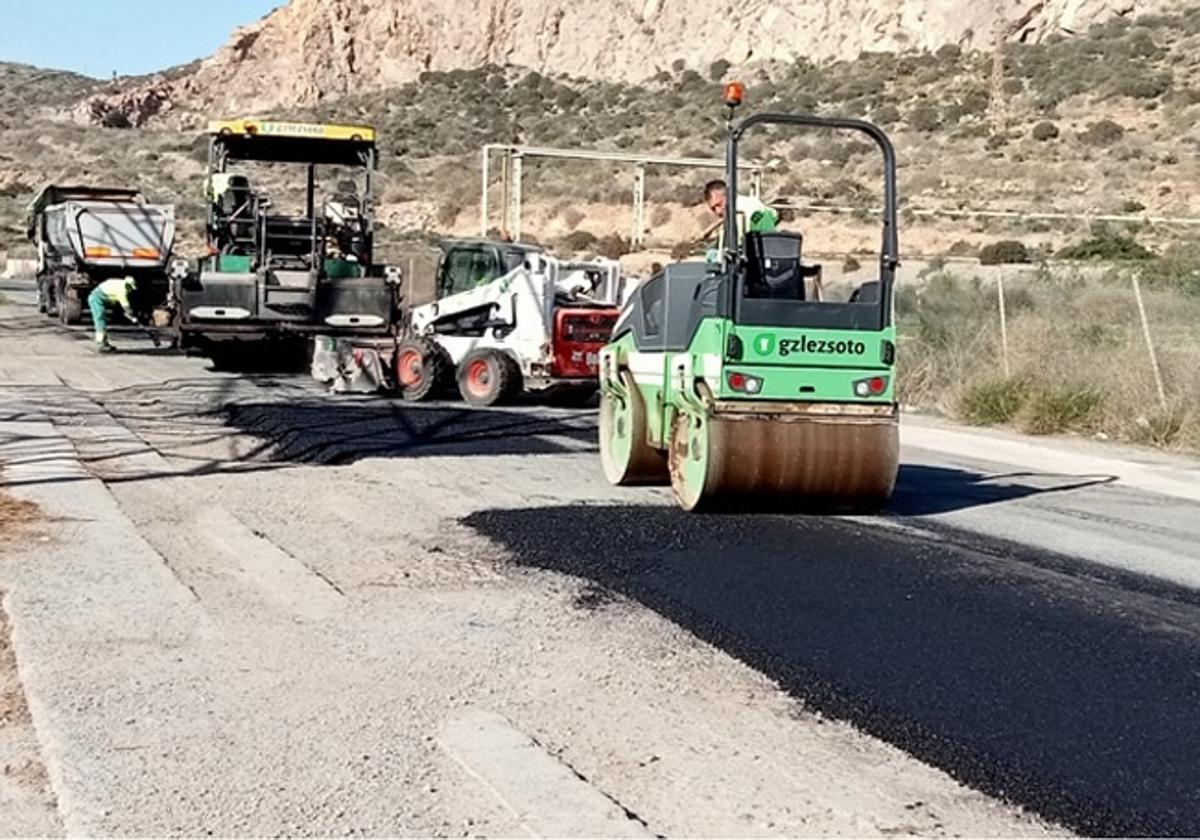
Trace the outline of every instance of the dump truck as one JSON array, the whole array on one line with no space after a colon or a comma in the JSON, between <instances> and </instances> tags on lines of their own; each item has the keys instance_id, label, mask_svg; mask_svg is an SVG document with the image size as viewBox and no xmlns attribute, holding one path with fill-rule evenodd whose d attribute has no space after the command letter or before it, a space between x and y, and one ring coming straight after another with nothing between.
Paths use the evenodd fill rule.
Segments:
<instances>
[{"instance_id":1,"label":"dump truck","mask_svg":"<svg viewBox=\"0 0 1200 840\"><path fill-rule=\"evenodd\" d=\"M173 303L181 347L201 347L214 356L237 357L249 343L276 338L304 338L318 334L379 336L391 334L399 320L399 270L374 263L374 183L377 160L376 133L372 127L249 120L215 121L208 126L209 162L205 188L207 211L207 254L198 260L172 263ZM276 176L292 164L304 178L299 206L290 212L252 178Z\"/></svg>"},{"instance_id":2,"label":"dump truck","mask_svg":"<svg viewBox=\"0 0 1200 840\"><path fill-rule=\"evenodd\" d=\"M395 379L401 397L415 401L445 391L453 381L463 399L475 405L492 405L531 391L546 391L562 402L587 402L598 389L598 351L608 340L619 313L622 278L619 264L609 259L574 261L556 259L535 246L490 241L460 239L443 242L433 302L411 308L407 333L395 352Z\"/></svg>"},{"instance_id":3,"label":"dump truck","mask_svg":"<svg viewBox=\"0 0 1200 840\"><path fill-rule=\"evenodd\" d=\"M600 358L601 412L599 426L601 461L606 476L614 484L669 484L678 505L688 511L719 508L873 510L885 504L894 487L898 466L898 411L895 376L896 334L893 318L893 290L898 260L896 164L892 143L881 129L866 121L781 113L761 113L735 119L742 96L740 84L727 87L726 201L721 246L714 260L673 263L641 285L628 301ZM750 230L737 213L738 151L745 134L768 126L863 135L881 151L883 180L882 242L877 271L841 298L823 291L820 267L804 263L800 232Z\"/></svg>"},{"instance_id":4,"label":"dump truck","mask_svg":"<svg viewBox=\"0 0 1200 840\"><path fill-rule=\"evenodd\" d=\"M37 296L39 312L57 316L64 325L80 322L86 298L93 288L110 277L133 276L137 282L137 290L130 300L134 308L146 320L166 300L169 287L167 268L175 237L175 214L173 205L149 204L136 189L83 186L48 185L38 194L29 208L27 233L37 250Z\"/></svg>"}]
</instances>

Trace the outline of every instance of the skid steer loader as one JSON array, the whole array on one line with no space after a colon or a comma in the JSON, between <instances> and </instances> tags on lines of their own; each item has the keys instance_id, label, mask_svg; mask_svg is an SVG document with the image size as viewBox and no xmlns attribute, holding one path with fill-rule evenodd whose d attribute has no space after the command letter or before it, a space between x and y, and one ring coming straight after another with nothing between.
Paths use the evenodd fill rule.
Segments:
<instances>
[{"instance_id":1,"label":"skid steer loader","mask_svg":"<svg viewBox=\"0 0 1200 840\"><path fill-rule=\"evenodd\" d=\"M892 300L898 255L895 153L884 131L865 121L765 112L734 121L742 86L727 87L726 202L721 246L715 261L670 264L632 294L615 328L613 341L601 351L600 449L604 473L613 484L670 484L678 504L686 510L711 508L874 509L885 503L893 490L898 468L898 409L895 394L896 341ZM877 272L839 300L822 290L819 266L804 265L801 234L778 231L743 231L739 225L736 197L738 145L749 130L769 126L856 132L872 140L882 152L884 191L882 245Z\"/></svg>"},{"instance_id":2,"label":"skid steer loader","mask_svg":"<svg viewBox=\"0 0 1200 840\"><path fill-rule=\"evenodd\" d=\"M598 387L598 352L609 339L619 312L623 279L618 262L602 259L580 262L558 260L531 246L478 240L451 240L445 243L436 281L436 300L410 310L408 335L398 343L394 356L395 381L401 398L418 401L447 391L454 381L466 402L490 406L525 392L550 390L561 401L582 403L593 397Z\"/></svg>"}]
</instances>

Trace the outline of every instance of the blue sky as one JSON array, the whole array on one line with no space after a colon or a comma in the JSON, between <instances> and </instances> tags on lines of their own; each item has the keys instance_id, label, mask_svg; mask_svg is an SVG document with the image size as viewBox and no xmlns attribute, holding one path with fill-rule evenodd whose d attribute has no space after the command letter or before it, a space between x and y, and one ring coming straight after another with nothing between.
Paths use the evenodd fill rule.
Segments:
<instances>
[{"instance_id":1,"label":"blue sky","mask_svg":"<svg viewBox=\"0 0 1200 840\"><path fill-rule=\"evenodd\" d=\"M99 78L109 78L114 71L121 75L155 72L208 55L221 45L236 26L257 20L273 8L284 4L286 0L0 0L0 60L70 70Z\"/></svg>"}]
</instances>

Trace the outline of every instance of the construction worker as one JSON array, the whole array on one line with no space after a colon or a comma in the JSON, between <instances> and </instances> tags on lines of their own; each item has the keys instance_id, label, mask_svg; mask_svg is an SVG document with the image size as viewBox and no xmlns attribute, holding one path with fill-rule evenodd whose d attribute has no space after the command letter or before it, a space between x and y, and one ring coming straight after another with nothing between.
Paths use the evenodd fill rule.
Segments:
<instances>
[{"instance_id":1,"label":"construction worker","mask_svg":"<svg viewBox=\"0 0 1200 840\"><path fill-rule=\"evenodd\" d=\"M99 284L88 296L88 305L93 319L95 344L100 352L110 352L115 349L108 340L107 329L107 318L109 311L119 307L132 323L140 323L130 304L129 295L136 290L136 282L133 277L127 276L122 278L112 278Z\"/></svg>"},{"instance_id":2,"label":"construction worker","mask_svg":"<svg viewBox=\"0 0 1200 840\"><path fill-rule=\"evenodd\" d=\"M769 232L776 230L779 219L777 212L754 196L738 195L735 210L738 216L738 231ZM704 201L716 217L723 218L727 200L727 186L723 180L715 180L707 183L704 189Z\"/></svg>"},{"instance_id":3,"label":"construction worker","mask_svg":"<svg viewBox=\"0 0 1200 840\"><path fill-rule=\"evenodd\" d=\"M777 229L779 218L777 211L770 207L754 196L738 195L735 203L736 223L739 240L747 232L771 232ZM714 180L707 183L704 188L704 200L709 209L719 218L723 220L727 202L727 184L722 180ZM724 228L722 225L719 235L718 253L724 242ZM709 261L715 260L715 252L709 251Z\"/></svg>"}]
</instances>

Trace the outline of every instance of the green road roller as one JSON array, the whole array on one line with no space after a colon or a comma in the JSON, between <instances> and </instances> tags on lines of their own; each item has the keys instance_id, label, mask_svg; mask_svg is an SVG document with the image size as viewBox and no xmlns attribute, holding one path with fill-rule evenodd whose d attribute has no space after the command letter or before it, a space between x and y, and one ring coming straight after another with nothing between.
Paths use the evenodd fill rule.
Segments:
<instances>
[{"instance_id":1,"label":"green road roller","mask_svg":"<svg viewBox=\"0 0 1200 840\"><path fill-rule=\"evenodd\" d=\"M600 357L601 409L599 428L602 465L613 484L668 484L684 510L739 509L873 511L885 505L895 485L899 454L893 290L898 258L895 150L885 132L867 121L781 113L760 113L736 119L742 91L736 83L725 90L728 109L723 221L720 245L706 260L669 264L632 292ZM740 217L737 187L739 143L754 129L775 132L792 129L865 134L882 152L883 193L882 244L877 268L840 286L822 283L822 267L803 262L801 233L748 224Z\"/></svg>"}]
</instances>

